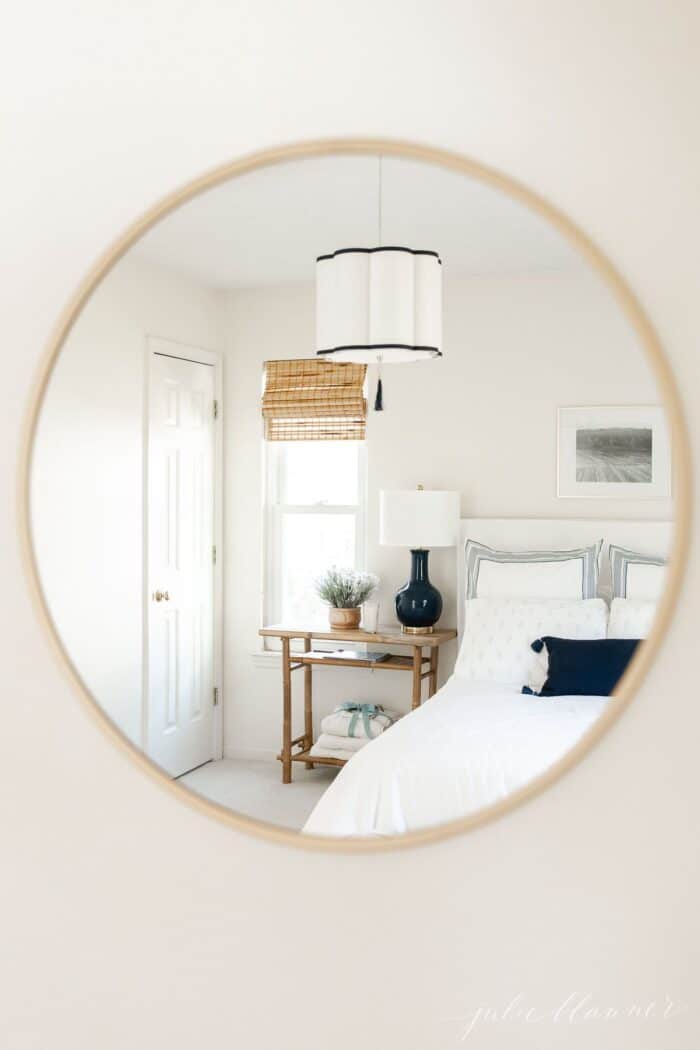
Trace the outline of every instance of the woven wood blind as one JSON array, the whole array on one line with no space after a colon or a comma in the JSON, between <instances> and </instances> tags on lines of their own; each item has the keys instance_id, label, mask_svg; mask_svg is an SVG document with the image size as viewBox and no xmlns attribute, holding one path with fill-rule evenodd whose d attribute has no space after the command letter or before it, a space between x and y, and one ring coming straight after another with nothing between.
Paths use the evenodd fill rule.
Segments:
<instances>
[{"instance_id":1,"label":"woven wood blind","mask_svg":"<svg viewBox=\"0 0 700 1050\"><path fill-rule=\"evenodd\" d=\"M265 439L269 441L323 440L361 440L365 438L366 402L363 393L366 364L327 362L313 359L265 361L265 381L262 405Z\"/></svg>"}]
</instances>

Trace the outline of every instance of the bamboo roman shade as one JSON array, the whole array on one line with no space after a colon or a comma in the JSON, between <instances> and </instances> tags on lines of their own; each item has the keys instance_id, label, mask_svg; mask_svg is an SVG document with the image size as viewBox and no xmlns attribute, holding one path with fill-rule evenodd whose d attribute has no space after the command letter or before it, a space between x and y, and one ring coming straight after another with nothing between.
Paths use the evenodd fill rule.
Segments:
<instances>
[{"instance_id":1,"label":"bamboo roman shade","mask_svg":"<svg viewBox=\"0 0 700 1050\"><path fill-rule=\"evenodd\" d=\"M327 362L316 358L265 362L265 379L262 406L265 439L269 441L322 440L361 440L365 439L366 403L363 392L366 369L365 364Z\"/></svg>"}]
</instances>

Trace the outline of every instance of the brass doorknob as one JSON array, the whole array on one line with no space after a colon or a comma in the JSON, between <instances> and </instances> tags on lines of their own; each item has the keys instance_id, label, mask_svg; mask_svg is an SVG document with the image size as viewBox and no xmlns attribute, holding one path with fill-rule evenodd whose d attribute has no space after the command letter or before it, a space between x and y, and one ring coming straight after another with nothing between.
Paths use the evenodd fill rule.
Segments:
<instances>
[{"instance_id":1,"label":"brass doorknob","mask_svg":"<svg viewBox=\"0 0 700 1050\"><path fill-rule=\"evenodd\" d=\"M156 590L153 595L153 597L156 602L165 601L169 601L169 595L168 591L164 591Z\"/></svg>"}]
</instances>

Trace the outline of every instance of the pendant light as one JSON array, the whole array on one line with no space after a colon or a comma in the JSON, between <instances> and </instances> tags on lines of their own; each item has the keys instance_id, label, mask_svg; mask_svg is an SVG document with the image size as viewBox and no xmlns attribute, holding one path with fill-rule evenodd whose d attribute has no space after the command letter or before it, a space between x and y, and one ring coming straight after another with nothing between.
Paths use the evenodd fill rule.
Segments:
<instances>
[{"instance_id":1,"label":"pendant light","mask_svg":"<svg viewBox=\"0 0 700 1050\"><path fill-rule=\"evenodd\" d=\"M341 248L332 253L319 256L316 261L316 355L329 360L377 364L379 371L375 410L383 410L381 364L405 363L441 356L442 328L442 284L441 261L437 251L382 244L382 158L378 157L377 203L378 241L377 247Z\"/></svg>"}]
</instances>

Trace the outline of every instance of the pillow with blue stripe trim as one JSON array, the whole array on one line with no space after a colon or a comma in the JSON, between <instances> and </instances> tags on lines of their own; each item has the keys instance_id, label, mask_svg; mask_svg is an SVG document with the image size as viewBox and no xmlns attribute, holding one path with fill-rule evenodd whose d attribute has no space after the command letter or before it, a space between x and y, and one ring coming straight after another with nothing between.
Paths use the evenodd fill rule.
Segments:
<instances>
[{"instance_id":1,"label":"pillow with blue stripe trim","mask_svg":"<svg viewBox=\"0 0 700 1050\"><path fill-rule=\"evenodd\" d=\"M518 551L496 550L474 540L467 539L465 549L467 587L466 598L553 599L575 600L597 598L599 558L602 540L588 547L570 550Z\"/></svg>"},{"instance_id":2,"label":"pillow with blue stripe trim","mask_svg":"<svg viewBox=\"0 0 700 1050\"><path fill-rule=\"evenodd\" d=\"M610 544L609 551L613 598L626 598L640 600L655 601L660 597L665 583L666 571L666 561L663 557L645 555L622 547Z\"/></svg>"}]
</instances>

